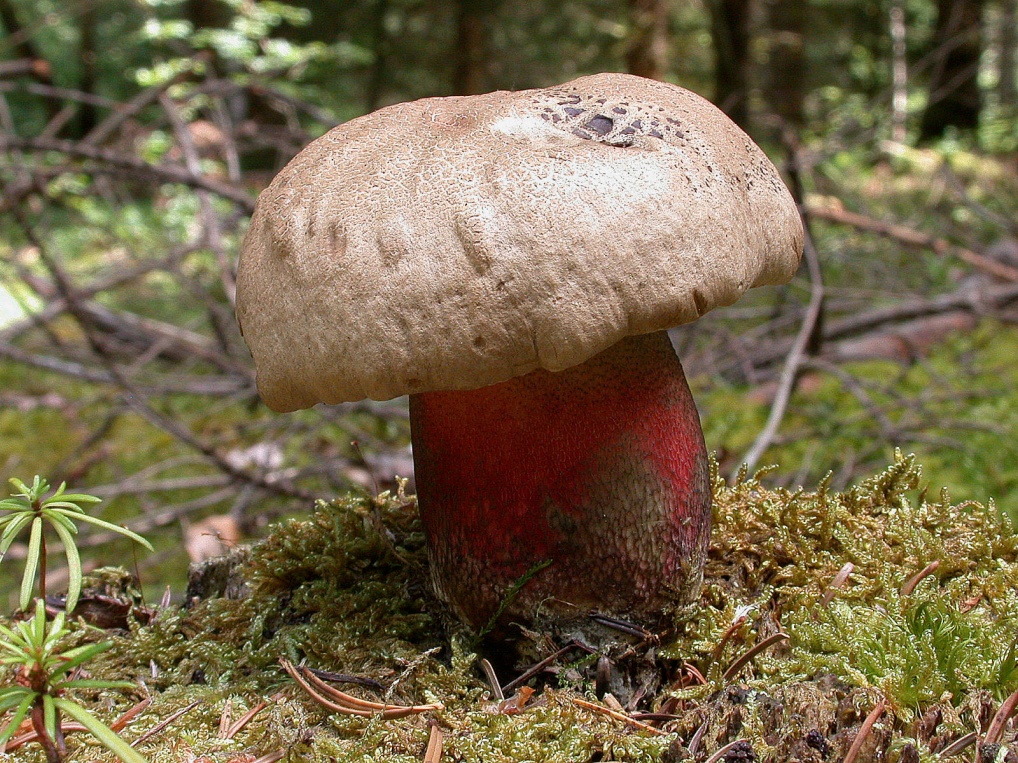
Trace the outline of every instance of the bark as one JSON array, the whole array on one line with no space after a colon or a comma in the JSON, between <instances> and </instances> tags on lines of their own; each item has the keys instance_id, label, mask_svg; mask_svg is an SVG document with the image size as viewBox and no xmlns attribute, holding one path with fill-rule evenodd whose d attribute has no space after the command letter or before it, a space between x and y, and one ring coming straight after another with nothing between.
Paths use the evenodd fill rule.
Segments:
<instances>
[{"instance_id":1,"label":"bark","mask_svg":"<svg viewBox=\"0 0 1018 763\"><path fill-rule=\"evenodd\" d=\"M1002 0L1001 9L1001 26L999 60L1000 71L998 89L998 95L1001 105L1011 107L1018 106L1018 84L1016 80L1018 64L1016 57L1018 45L1018 0Z\"/></svg>"},{"instance_id":2,"label":"bark","mask_svg":"<svg viewBox=\"0 0 1018 763\"><path fill-rule=\"evenodd\" d=\"M669 69L669 0L629 0L632 31L626 54L627 69L629 73L651 79L664 80Z\"/></svg>"},{"instance_id":3,"label":"bark","mask_svg":"<svg viewBox=\"0 0 1018 763\"><path fill-rule=\"evenodd\" d=\"M35 79L45 84L52 84L51 67L49 63L36 48L30 33L23 28L17 16L16 10L11 0L0 0L0 22L3 26L4 38L7 45L13 52L15 57L32 63L29 71Z\"/></svg>"},{"instance_id":4,"label":"bark","mask_svg":"<svg viewBox=\"0 0 1018 763\"><path fill-rule=\"evenodd\" d=\"M938 0L938 18L933 38L930 75L928 85L928 104L922 118L920 140L930 140L942 136L949 127L970 129L978 126L981 103L981 94L977 79L981 50L981 23L984 0Z\"/></svg>"},{"instance_id":5,"label":"bark","mask_svg":"<svg viewBox=\"0 0 1018 763\"><path fill-rule=\"evenodd\" d=\"M82 68L79 89L89 95L96 95L98 79L97 67L99 54L97 49L96 30L98 23L98 3L85 2L80 17L81 46L80 51ZM74 126L75 138L87 135L98 123L99 119L95 105L86 100L80 104L76 122Z\"/></svg>"},{"instance_id":6,"label":"bark","mask_svg":"<svg viewBox=\"0 0 1018 763\"><path fill-rule=\"evenodd\" d=\"M42 56L29 32L23 28L17 16L15 5L9 0L0 0L0 23L3 27L3 39L18 60L18 65L10 67L11 74L24 74L45 85L53 85L52 67L49 61ZM47 123L56 118L60 109L58 102L53 99L43 99L43 107Z\"/></svg>"},{"instance_id":7,"label":"bark","mask_svg":"<svg viewBox=\"0 0 1018 763\"><path fill-rule=\"evenodd\" d=\"M892 140L903 143L907 136L907 94L908 74L906 54L907 50L907 29L905 19L905 0L894 0L889 16L889 30L892 43L892 127L891 132Z\"/></svg>"},{"instance_id":8,"label":"bark","mask_svg":"<svg viewBox=\"0 0 1018 763\"><path fill-rule=\"evenodd\" d=\"M191 22L195 29L210 28L223 28L229 25L232 13L227 3L213 2L206 0L188 0L185 4L185 16Z\"/></svg>"},{"instance_id":9,"label":"bark","mask_svg":"<svg viewBox=\"0 0 1018 763\"><path fill-rule=\"evenodd\" d=\"M716 86L714 102L736 122L745 128L749 122L748 102L752 64L750 56L750 13L752 0L710 0L711 31L715 54L715 76Z\"/></svg>"},{"instance_id":10,"label":"bark","mask_svg":"<svg viewBox=\"0 0 1018 763\"><path fill-rule=\"evenodd\" d=\"M389 8L389 0L376 0L373 16L371 34L373 52L374 56L367 86L365 101L365 112L372 112L380 106L382 97L388 78L387 74L389 61L389 42L385 26L385 17Z\"/></svg>"},{"instance_id":11,"label":"bark","mask_svg":"<svg viewBox=\"0 0 1018 763\"><path fill-rule=\"evenodd\" d=\"M482 93L487 90L487 77L488 73L486 36L485 29L496 4L496 0L459 0L457 16L457 34L453 80L453 93L459 95L469 95Z\"/></svg>"},{"instance_id":12,"label":"bark","mask_svg":"<svg viewBox=\"0 0 1018 763\"><path fill-rule=\"evenodd\" d=\"M767 107L786 124L794 128L802 128L804 121L805 80L806 66L804 54L804 41L809 5L801 0L771 0L767 10L767 21L769 29L769 52L765 90Z\"/></svg>"}]
</instances>

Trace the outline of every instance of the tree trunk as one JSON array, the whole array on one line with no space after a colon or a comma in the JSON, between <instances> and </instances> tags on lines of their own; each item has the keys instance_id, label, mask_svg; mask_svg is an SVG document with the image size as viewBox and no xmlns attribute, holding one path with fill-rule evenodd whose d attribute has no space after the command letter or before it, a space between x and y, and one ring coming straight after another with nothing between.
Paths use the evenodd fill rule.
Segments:
<instances>
[{"instance_id":1,"label":"tree trunk","mask_svg":"<svg viewBox=\"0 0 1018 763\"><path fill-rule=\"evenodd\" d=\"M22 72L38 82L48 85L53 84L51 63L43 57L30 33L22 27L17 15L14 3L9 0L0 0L0 23L3 27L3 36L8 46L23 67ZM59 103L53 99L43 99L47 123L57 116L60 108Z\"/></svg>"},{"instance_id":2,"label":"tree trunk","mask_svg":"<svg viewBox=\"0 0 1018 763\"><path fill-rule=\"evenodd\" d=\"M669 60L669 35L668 31L669 11L669 0L629 0L632 32L625 57L629 73L651 79L664 80L668 72Z\"/></svg>"},{"instance_id":3,"label":"tree trunk","mask_svg":"<svg viewBox=\"0 0 1018 763\"><path fill-rule=\"evenodd\" d=\"M928 85L928 103L922 119L920 140L929 140L942 136L949 127L968 129L978 127L981 102L981 94L977 79L981 52L981 23L984 0L938 0L938 15L930 56L931 63Z\"/></svg>"},{"instance_id":4,"label":"tree trunk","mask_svg":"<svg viewBox=\"0 0 1018 763\"><path fill-rule=\"evenodd\" d=\"M494 10L497 0L458 0L457 35L455 55L455 66L453 74L453 93L457 95L468 95L482 93L487 90L487 49L485 31L488 19Z\"/></svg>"},{"instance_id":5,"label":"tree trunk","mask_svg":"<svg viewBox=\"0 0 1018 763\"><path fill-rule=\"evenodd\" d=\"M98 79L97 67L99 54L97 48L96 31L98 23L98 3L85 2L82 6L80 21L81 42L80 46L81 66L81 75L79 85L81 91L90 95L96 95ZM77 137L87 135L98 123L97 107L91 102L84 102L80 105L74 130Z\"/></svg>"},{"instance_id":6,"label":"tree trunk","mask_svg":"<svg viewBox=\"0 0 1018 763\"><path fill-rule=\"evenodd\" d=\"M802 0L772 0L768 3L767 12L768 38L769 42L767 72L765 90L767 107L786 125L795 129L802 128L804 121L805 79L806 66L804 54L804 38L807 22L808 4Z\"/></svg>"},{"instance_id":7,"label":"tree trunk","mask_svg":"<svg viewBox=\"0 0 1018 763\"><path fill-rule=\"evenodd\" d=\"M905 0L894 0L889 15L889 30L892 43L892 96L891 137L894 142L903 143L907 137L907 94L908 74L906 52L907 54L907 29L905 21Z\"/></svg>"},{"instance_id":8,"label":"tree trunk","mask_svg":"<svg viewBox=\"0 0 1018 763\"><path fill-rule=\"evenodd\" d=\"M710 0L708 4L711 18L711 31L715 54L715 103L727 113L732 119L743 127L747 127L749 114L748 103L752 65L750 55L750 14L752 0Z\"/></svg>"},{"instance_id":9,"label":"tree trunk","mask_svg":"<svg viewBox=\"0 0 1018 763\"><path fill-rule=\"evenodd\" d=\"M389 46L388 36L385 27L385 19L389 6L389 0L376 0L372 23L372 45L374 57L370 71L365 98L365 112L372 112L379 107L387 79Z\"/></svg>"},{"instance_id":10,"label":"tree trunk","mask_svg":"<svg viewBox=\"0 0 1018 763\"><path fill-rule=\"evenodd\" d=\"M1007 107L1018 106L1018 84L1016 80L1018 63L1016 56L1018 45L1018 0L1002 0L1001 7L1001 25L999 59L1000 70L998 88L998 95L1001 105Z\"/></svg>"}]
</instances>

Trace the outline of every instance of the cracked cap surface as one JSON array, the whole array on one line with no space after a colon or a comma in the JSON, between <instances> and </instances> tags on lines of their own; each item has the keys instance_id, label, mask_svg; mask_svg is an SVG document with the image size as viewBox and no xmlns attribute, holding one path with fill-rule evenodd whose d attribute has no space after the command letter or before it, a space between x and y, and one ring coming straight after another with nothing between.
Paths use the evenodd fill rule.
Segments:
<instances>
[{"instance_id":1,"label":"cracked cap surface","mask_svg":"<svg viewBox=\"0 0 1018 763\"><path fill-rule=\"evenodd\" d=\"M542 368L555 372L580 364L626 336L647 333L691 321L717 306L734 303L748 287L786 282L799 266L803 235L797 208L773 165L747 135L709 102L677 86L623 74L598 74L546 89L427 99L394 105L342 124L310 144L284 168L260 197L238 263L237 314L256 364L259 393L277 411L369 398L381 400L424 391L479 388Z\"/></svg>"}]
</instances>

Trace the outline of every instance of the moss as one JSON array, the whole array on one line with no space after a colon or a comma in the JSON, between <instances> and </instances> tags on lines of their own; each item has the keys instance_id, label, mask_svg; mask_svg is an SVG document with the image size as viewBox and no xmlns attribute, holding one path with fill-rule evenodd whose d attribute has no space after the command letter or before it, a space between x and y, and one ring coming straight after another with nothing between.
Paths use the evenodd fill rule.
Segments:
<instances>
[{"instance_id":1,"label":"moss","mask_svg":"<svg viewBox=\"0 0 1018 763\"><path fill-rule=\"evenodd\" d=\"M1018 547L1010 521L991 505L928 496L915 458L898 455L891 467L845 492L832 492L824 482L813 492L768 489L745 475L730 486L715 476L715 527L701 600L674 613L674 625L659 644L630 642L608 651L624 690L646 689L637 709L672 713L660 737L574 704L574 697L593 701L595 660L577 649L554 663L555 672L530 681L537 691L520 713L500 712L477 668L477 639L445 617L429 593L423 537L413 500L403 494L357 495L318 505L308 517L282 523L241 562L252 593L243 600L208 599L187 610L167 610L115 637L118 647L100 656L89 669L104 678L139 677L154 702L123 735L133 739L183 707L198 704L138 748L157 763L201 756L210 761L237 761L284 749L289 761L421 761L433 720L444 732L445 761L644 761L700 759L735 739L746 742L732 753L765 761L841 759L863 720L879 700L887 704L857 760L935 760L934 752L971 730L983 730L1002 699L1018 688L1014 623L1018 621ZM370 682L348 689L366 698L404 704L441 701L445 709L427 715L389 721L332 714L298 689L276 665L280 656ZM105 692L80 699L109 723L138 698ZM523 632L519 651L531 658L548 655L567 637L544 632ZM790 635L726 679L725 669L760 640L780 631ZM224 712L233 720L267 697L268 705L231 740L218 738ZM110 760L110 756L83 738L71 742L70 760ZM824 604L824 592L847 561L855 566L847 582ZM934 560L940 565L908 594L901 593L903 583ZM37 750L22 749L17 760L42 760ZM690 665L707 677L707 684L693 685ZM117 584L117 576L105 575L106 594ZM1003 743L1014 745L1014 731L1006 732Z\"/></svg>"}]
</instances>

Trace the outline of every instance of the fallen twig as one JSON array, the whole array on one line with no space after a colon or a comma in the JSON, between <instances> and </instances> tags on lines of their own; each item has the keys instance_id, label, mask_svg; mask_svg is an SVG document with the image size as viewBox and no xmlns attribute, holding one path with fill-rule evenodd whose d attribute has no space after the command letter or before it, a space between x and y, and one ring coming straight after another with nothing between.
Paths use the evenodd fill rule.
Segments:
<instances>
[{"instance_id":1,"label":"fallen twig","mask_svg":"<svg viewBox=\"0 0 1018 763\"><path fill-rule=\"evenodd\" d=\"M828 347L836 341L860 335L886 326L925 317L957 312L981 316L995 316L1018 300L1018 284L1008 284L977 289L959 288L954 292L929 299L924 299L912 296L894 304L853 313L837 319L825 320L822 329L822 347ZM750 366L756 369L769 367L787 357L794 342L792 338L786 337L769 341L757 341L751 349L747 350L745 358L738 358L726 348L727 357L710 363L690 361L691 373L697 373L700 365L708 365L715 374Z\"/></svg>"},{"instance_id":2,"label":"fallen twig","mask_svg":"<svg viewBox=\"0 0 1018 763\"><path fill-rule=\"evenodd\" d=\"M825 591L819 602L821 606L827 606L833 598L837 590L843 587L854 570L854 564L848 561L839 571L835 576Z\"/></svg>"},{"instance_id":3,"label":"fallen twig","mask_svg":"<svg viewBox=\"0 0 1018 763\"><path fill-rule=\"evenodd\" d=\"M577 648L585 649L585 647L577 642L573 641L537 663L513 680L501 687L504 694L508 693L547 667L566 653L572 649Z\"/></svg>"},{"instance_id":4,"label":"fallen twig","mask_svg":"<svg viewBox=\"0 0 1018 763\"><path fill-rule=\"evenodd\" d=\"M722 680L726 682L732 680L746 664L748 664L755 656L776 644L789 639L788 634L780 632L771 635L759 642L732 663L722 676Z\"/></svg>"},{"instance_id":5,"label":"fallen twig","mask_svg":"<svg viewBox=\"0 0 1018 763\"><path fill-rule=\"evenodd\" d=\"M604 706L595 704L578 698L573 698L572 702L578 706L587 709L606 715L640 729L661 736L667 736L667 733L625 714L616 711Z\"/></svg>"},{"instance_id":6,"label":"fallen twig","mask_svg":"<svg viewBox=\"0 0 1018 763\"><path fill-rule=\"evenodd\" d=\"M442 756L443 746L443 733L436 723L433 722L430 727L429 740L424 756L423 763L439 763Z\"/></svg>"},{"instance_id":7,"label":"fallen twig","mask_svg":"<svg viewBox=\"0 0 1018 763\"><path fill-rule=\"evenodd\" d=\"M395 705L364 700L334 688L319 679L308 670L299 668L283 658L278 661L287 673L309 694L320 704L336 712L363 717L372 717L379 716L385 719L393 719L443 709L442 703L410 706Z\"/></svg>"},{"instance_id":8,"label":"fallen twig","mask_svg":"<svg viewBox=\"0 0 1018 763\"><path fill-rule=\"evenodd\" d=\"M869 734L873 726L885 710L885 702L882 698L864 720L849 749L842 763L853 763L858 755L866 738Z\"/></svg>"},{"instance_id":9,"label":"fallen twig","mask_svg":"<svg viewBox=\"0 0 1018 763\"><path fill-rule=\"evenodd\" d=\"M254 199L247 191L234 185L203 174L195 174L182 167L174 165L154 165L120 152L95 147L89 144L60 139L26 138L0 133L0 150L14 150L40 152L57 152L70 156L94 160L103 163L88 169L93 173L126 172L161 183L172 182L211 192L238 205L249 215L254 209Z\"/></svg>"},{"instance_id":10,"label":"fallen twig","mask_svg":"<svg viewBox=\"0 0 1018 763\"><path fill-rule=\"evenodd\" d=\"M744 739L737 739L721 747L717 751L704 761L704 763L716 763L724 758L726 754L738 745L748 744L748 740Z\"/></svg>"},{"instance_id":11,"label":"fallen twig","mask_svg":"<svg viewBox=\"0 0 1018 763\"><path fill-rule=\"evenodd\" d=\"M966 248L952 244L945 240L898 224L888 223L863 215L827 205L809 205L808 210L809 214L819 218L879 234L910 246L930 249L940 255L953 255L980 270L1007 281L1018 283L1018 269Z\"/></svg>"},{"instance_id":12,"label":"fallen twig","mask_svg":"<svg viewBox=\"0 0 1018 763\"><path fill-rule=\"evenodd\" d=\"M977 732L972 732L968 733L956 740L939 752L940 757L950 757L959 754L976 741L978 736Z\"/></svg>"},{"instance_id":13,"label":"fallen twig","mask_svg":"<svg viewBox=\"0 0 1018 763\"><path fill-rule=\"evenodd\" d=\"M163 730L185 714L204 702L203 698L194 701L183 708L175 712L131 742L130 746L135 747Z\"/></svg>"},{"instance_id":14,"label":"fallen twig","mask_svg":"<svg viewBox=\"0 0 1018 763\"><path fill-rule=\"evenodd\" d=\"M912 594L920 582L936 571L940 565L940 560L935 560L927 565L903 584L900 590L900 595L904 597Z\"/></svg>"},{"instance_id":15,"label":"fallen twig","mask_svg":"<svg viewBox=\"0 0 1018 763\"><path fill-rule=\"evenodd\" d=\"M810 341L816 336L824 301L824 288L818 256L806 227L804 244L804 256L810 277L810 299L799 330L788 353L779 379L777 391L765 426L741 461L749 471L753 470L763 454L773 441L785 413Z\"/></svg>"},{"instance_id":16,"label":"fallen twig","mask_svg":"<svg viewBox=\"0 0 1018 763\"><path fill-rule=\"evenodd\" d=\"M1003 702L991 722L983 740L983 744L994 744L998 742L1008 721L1018 707L1018 691L1015 691Z\"/></svg>"}]
</instances>

